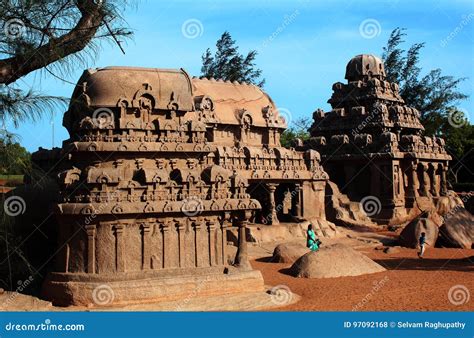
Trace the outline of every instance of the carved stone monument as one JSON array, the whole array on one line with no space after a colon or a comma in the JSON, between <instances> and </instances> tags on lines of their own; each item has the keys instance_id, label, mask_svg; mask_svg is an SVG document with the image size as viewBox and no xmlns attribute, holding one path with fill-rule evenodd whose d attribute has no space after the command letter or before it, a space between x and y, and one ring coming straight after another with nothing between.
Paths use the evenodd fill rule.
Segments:
<instances>
[{"instance_id":1,"label":"carved stone monument","mask_svg":"<svg viewBox=\"0 0 474 338\"><path fill-rule=\"evenodd\" d=\"M324 191L328 176L319 164L320 156L314 149L301 152L281 147L280 136L286 125L269 96L256 86L241 83L192 78L183 70L108 67L85 71L79 80L63 122L71 137L64 142L55 167L64 169L58 175L61 186L61 201L56 207L59 226L59 238L56 271L48 276L43 289L44 296L59 305L87 305L97 303L99 291L108 290L111 296L107 305L172 300L244 292L264 291L261 273L251 269L247 256L246 229L249 221L270 224L301 217L325 220ZM229 227L237 227L239 236L237 254L229 258L226 234ZM45 159L44 150L35 157Z\"/></svg>"},{"instance_id":2,"label":"carved stone monument","mask_svg":"<svg viewBox=\"0 0 474 338\"><path fill-rule=\"evenodd\" d=\"M423 136L424 128L419 121L420 113L415 109L407 106L399 94L399 86L386 80L383 62L373 55L358 55L349 61L346 68L346 84L338 82L333 85L333 93L329 101L333 110L326 113L320 109L313 113L314 122L311 128L310 146L321 154L325 169L330 177L351 200L364 202L371 198L381 205L370 211L370 215L373 220L382 224L399 224L408 220L437 203L439 199L448 194L446 174L448 169L448 162L451 158L446 152L443 138Z\"/></svg>"}]
</instances>

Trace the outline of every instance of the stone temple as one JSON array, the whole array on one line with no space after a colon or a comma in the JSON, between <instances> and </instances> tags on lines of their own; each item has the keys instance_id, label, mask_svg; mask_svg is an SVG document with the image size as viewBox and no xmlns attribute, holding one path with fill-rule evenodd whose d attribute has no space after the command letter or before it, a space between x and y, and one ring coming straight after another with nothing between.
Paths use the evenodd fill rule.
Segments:
<instances>
[{"instance_id":1,"label":"stone temple","mask_svg":"<svg viewBox=\"0 0 474 338\"><path fill-rule=\"evenodd\" d=\"M363 202L374 197L379 204L371 213L372 220L380 224L400 224L413 218L422 211L429 209L441 198L448 194L446 174L448 169L448 162L451 158L446 152L443 138L423 136L424 129L419 120L420 114L417 110L406 105L400 95L398 84L387 81L382 60L371 55L358 55L349 61L346 68L345 78L347 83L336 82L333 86L333 94L329 100L332 110L326 113L319 109L313 113L314 122L311 128L310 146L321 154L323 165L331 180L337 184L340 190L352 200Z\"/></svg>"},{"instance_id":2,"label":"stone temple","mask_svg":"<svg viewBox=\"0 0 474 338\"><path fill-rule=\"evenodd\" d=\"M109 67L85 71L79 80L63 122L70 135L59 152L50 153L58 158L61 200L55 208L60 229L56 270L48 276L43 288L44 296L59 305L92 305L98 289L105 284L113 290L113 300L109 305L139 302L163 301L242 292L265 291L261 274L251 268L247 258L246 229L249 222L270 224L297 219L317 219L317 232L336 232L333 224L325 221L324 194L328 176L321 166L318 152L314 150L299 151L283 148L280 143L280 136L287 126L271 98L258 87L244 83L192 78L183 70ZM237 229L238 246L236 255L229 254L227 229ZM44 152L35 154L36 158L46 159Z\"/></svg>"}]
</instances>

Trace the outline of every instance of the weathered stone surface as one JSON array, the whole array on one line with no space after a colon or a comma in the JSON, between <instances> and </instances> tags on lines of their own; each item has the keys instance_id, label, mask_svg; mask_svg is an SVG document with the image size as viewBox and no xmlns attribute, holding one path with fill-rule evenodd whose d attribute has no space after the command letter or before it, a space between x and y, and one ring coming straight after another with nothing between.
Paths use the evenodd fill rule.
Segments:
<instances>
[{"instance_id":1,"label":"weathered stone surface","mask_svg":"<svg viewBox=\"0 0 474 338\"><path fill-rule=\"evenodd\" d=\"M355 276L385 271L385 268L376 263L361 253L349 247L342 244L335 244L327 246L322 246L320 250L315 252L310 252L301 257L294 263L290 269L292 275L296 277L311 278L327 278L347 276Z\"/></svg>"},{"instance_id":2,"label":"weathered stone surface","mask_svg":"<svg viewBox=\"0 0 474 338\"><path fill-rule=\"evenodd\" d=\"M474 238L474 217L470 212L463 208L459 208L453 209L449 213L445 215L443 225L440 227L439 232L438 245L446 247L462 248L469 249L473 248Z\"/></svg>"},{"instance_id":3,"label":"weathered stone surface","mask_svg":"<svg viewBox=\"0 0 474 338\"><path fill-rule=\"evenodd\" d=\"M254 290L263 290L263 279L259 275L249 276L250 267L247 251L247 227L250 222L273 226L281 222L317 218L320 231L329 235L336 230L325 221L324 189L328 176L321 166L319 154L314 150L299 151L282 147L279 138L287 126L285 120L269 96L256 86L225 81L191 78L185 71L126 67L109 67L85 71L79 80L62 123L70 134L62 149L37 151L32 159L46 171L59 177L61 199L55 208L58 221L60 251L57 256L56 272L52 273L44 285L44 296L61 305L91 303L91 293L101 283L113 283L116 294L111 304L164 299L163 291L171 297L185 297L193 283L189 279L209 277L215 282L204 283L208 294L241 292L249 282ZM235 229L236 255L230 260L227 235L230 228ZM180 290L167 284L180 285Z\"/></svg>"},{"instance_id":4,"label":"weathered stone surface","mask_svg":"<svg viewBox=\"0 0 474 338\"><path fill-rule=\"evenodd\" d=\"M52 303L47 301L41 300L35 297L15 292L5 291L7 292L0 292L0 311L53 311Z\"/></svg>"},{"instance_id":5,"label":"weathered stone surface","mask_svg":"<svg viewBox=\"0 0 474 338\"><path fill-rule=\"evenodd\" d=\"M437 224L432 220L433 213L425 212L407 224L400 234L399 239L399 244L404 247L414 248L418 247L419 238L422 232L425 232L426 238L426 243L430 246L434 247L436 242L438 238L439 229Z\"/></svg>"},{"instance_id":6,"label":"weathered stone surface","mask_svg":"<svg viewBox=\"0 0 474 338\"><path fill-rule=\"evenodd\" d=\"M350 227L355 226L367 226L376 225L367 215L361 208L361 203L350 201L347 195L341 193L337 185L331 181L326 184L326 216L328 220L340 226L346 226Z\"/></svg>"},{"instance_id":7,"label":"weathered stone surface","mask_svg":"<svg viewBox=\"0 0 474 338\"><path fill-rule=\"evenodd\" d=\"M345 77L348 83L336 82L333 86L333 93L329 101L333 109L327 113L319 109L313 113L314 123L311 128L311 137L306 146L317 150L322 156L324 168L328 173L330 178L350 199L361 203L361 207L372 220L380 224L399 225L411 220L419 213L418 206L423 206L420 210L428 210L435 206L439 199L448 195L446 174L448 170L448 161L452 158L446 153L444 140L438 137L423 136L424 128L420 121L420 112L406 105L400 94L398 84L387 81L382 60L372 55L357 55L347 64ZM353 222L354 218L350 214L354 207L345 202L338 204L332 199L331 204L335 210L333 222Z\"/></svg>"},{"instance_id":8,"label":"weathered stone surface","mask_svg":"<svg viewBox=\"0 0 474 338\"><path fill-rule=\"evenodd\" d=\"M302 256L309 252L309 249L302 244L290 243L286 243L284 244L280 244L276 246L273 252L272 258L272 262L283 263L293 263Z\"/></svg>"}]
</instances>

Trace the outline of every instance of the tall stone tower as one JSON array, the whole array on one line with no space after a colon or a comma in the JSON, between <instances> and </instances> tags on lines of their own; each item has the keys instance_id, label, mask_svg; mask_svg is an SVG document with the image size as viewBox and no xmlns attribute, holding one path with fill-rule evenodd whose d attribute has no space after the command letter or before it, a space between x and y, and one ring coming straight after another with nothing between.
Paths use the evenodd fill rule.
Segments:
<instances>
[{"instance_id":1,"label":"tall stone tower","mask_svg":"<svg viewBox=\"0 0 474 338\"><path fill-rule=\"evenodd\" d=\"M381 224L400 224L436 203L439 198L447 194L446 174L450 157L445 150L443 138L423 136L424 128L419 120L420 112L406 105L399 93L398 84L387 81L382 60L372 55L358 55L351 59L347 65L345 76L347 83L336 82L333 86L333 93L329 101L333 110L326 113L319 109L313 113L314 122L311 128L310 146L321 153L323 166L330 177L352 200L364 202L370 200L378 204L370 215L373 220Z\"/></svg>"}]
</instances>

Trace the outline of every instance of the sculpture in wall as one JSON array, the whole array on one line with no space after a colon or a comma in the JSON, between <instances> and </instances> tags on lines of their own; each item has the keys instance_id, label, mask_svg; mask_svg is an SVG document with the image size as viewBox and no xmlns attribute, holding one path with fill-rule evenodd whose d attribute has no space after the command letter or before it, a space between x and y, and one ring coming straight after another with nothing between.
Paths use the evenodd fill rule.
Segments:
<instances>
[{"instance_id":1,"label":"sculpture in wall","mask_svg":"<svg viewBox=\"0 0 474 338\"><path fill-rule=\"evenodd\" d=\"M79 80L63 123L71 137L64 142L54 169L60 168L61 201L56 207L59 226L59 238L56 271L47 278L43 292L46 297L61 305L92 305L94 291L105 283L115 292L111 305L145 301L173 300L188 297L191 292L196 297L241 292L264 291L263 280L259 272L252 270L248 262L245 234L249 221L274 225L281 221L297 218L325 220L324 191L328 176L319 163L319 154L313 150L302 152L281 147L280 136L286 126L269 96L256 86L241 83L192 78L183 70L109 67L85 71ZM239 236L237 255L228 258L226 231L230 227L237 227ZM40 162L47 158L43 150L32 157Z\"/></svg>"}]
</instances>

